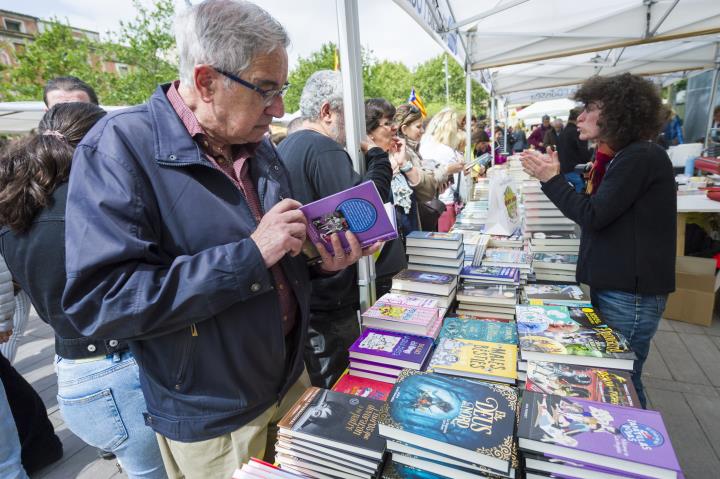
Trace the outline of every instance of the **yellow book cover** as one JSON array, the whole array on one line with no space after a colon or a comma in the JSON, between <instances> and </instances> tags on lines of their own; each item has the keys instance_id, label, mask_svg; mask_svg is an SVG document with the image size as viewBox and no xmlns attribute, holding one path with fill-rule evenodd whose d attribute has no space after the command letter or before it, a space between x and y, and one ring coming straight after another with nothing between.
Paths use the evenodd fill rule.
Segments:
<instances>
[{"instance_id":1,"label":"yellow book cover","mask_svg":"<svg viewBox=\"0 0 720 479\"><path fill-rule=\"evenodd\" d=\"M517 345L462 339L441 338L431 359L429 369L439 373L512 383L517 380Z\"/></svg>"}]
</instances>

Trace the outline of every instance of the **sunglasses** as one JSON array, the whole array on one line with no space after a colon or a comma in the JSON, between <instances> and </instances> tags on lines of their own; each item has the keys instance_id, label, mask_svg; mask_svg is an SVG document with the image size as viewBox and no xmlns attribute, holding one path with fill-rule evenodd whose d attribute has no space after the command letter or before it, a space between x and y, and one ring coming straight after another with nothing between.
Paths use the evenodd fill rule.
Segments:
<instances>
[{"instance_id":1,"label":"sunglasses","mask_svg":"<svg viewBox=\"0 0 720 479\"><path fill-rule=\"evenodd\" d=\"M263 89L252 83L242 79L239 77L229 72L213 67L217 72L237 83L260 94L263 99L264 106L269 107L277 97L282 97L286 94L290 85L287 81L280 89Z\"/></svg>"}]
</instances>

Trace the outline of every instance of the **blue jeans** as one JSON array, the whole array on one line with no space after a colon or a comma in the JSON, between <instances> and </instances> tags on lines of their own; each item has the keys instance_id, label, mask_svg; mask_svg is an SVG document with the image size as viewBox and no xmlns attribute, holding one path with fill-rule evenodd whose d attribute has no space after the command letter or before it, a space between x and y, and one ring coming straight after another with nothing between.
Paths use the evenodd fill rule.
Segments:
<instances>
[{"instance_id":1,"label":"blue jeans","mask_svg":"<svg viewBox=\"0 0 720 479\"><path fill-rule=\"evenodd\" d=\"M632 375L632 379L642 407L646 408L646 398L641 380L642 369L649 352L651 339L656 332L666 305L668 295L645 295L612 290L591 290L592 305L599 310L601 317L607 324L621 333L629 342L630 346L637 356Z\"/></svg>"},{"instance_id":2,"label":"blue jeans","mask_svg":"<svg viewBox=\"0 0 720 479\"><path fill-rule=\"evenodd\" d=\"M56 370L58 378L58 404L65 422L70 430L89 445L112 452L116 455L119 463L130 478L167 478L154 431L145 425L143 415L146 410L146 404L140 386L138 365L129 351L94 360L70 360L56 357Z\"/></svg>"},{"instance_id":3,"label":"blue jeans","mask_svg":"<svg viewBox=\"0 0 720 479\"><path fill-rule=\"evenodd\" d=\"M576 170L568 173L564 173L564 176L568 182L572 184L578 193L583 192L585 187L585 183L580 174Z\"/></svg>"},{"instance_id":4,"label":"blue jeans","mask_svg":"<svg viewBox=\"0 0 720 479\"><path fill-rule=\"evenodd\" d=\"M0 381L0 478L7 479L29 479L21 463L21 447L17 430L2 381Z\"/></svg>"}]
</instances>

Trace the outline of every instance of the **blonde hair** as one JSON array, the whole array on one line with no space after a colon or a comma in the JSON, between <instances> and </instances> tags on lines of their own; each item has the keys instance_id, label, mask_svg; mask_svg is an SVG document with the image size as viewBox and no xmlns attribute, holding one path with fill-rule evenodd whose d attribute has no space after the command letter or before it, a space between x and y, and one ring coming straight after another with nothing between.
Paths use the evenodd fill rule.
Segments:
<instances>
[{"instance_id":1,"label":"blonde hair","mask_svg":"<svg viewBox=\"0 0 720 479\"><path fill-rule=\"evenodd\" d=\"M450 108L445 108L436 114L427 126L426 133L430 135L433 139L439 143L449 146L454 149L457 149L461 139L458 128L458 117L456 112Z\"/></svg>"}]
</instances>

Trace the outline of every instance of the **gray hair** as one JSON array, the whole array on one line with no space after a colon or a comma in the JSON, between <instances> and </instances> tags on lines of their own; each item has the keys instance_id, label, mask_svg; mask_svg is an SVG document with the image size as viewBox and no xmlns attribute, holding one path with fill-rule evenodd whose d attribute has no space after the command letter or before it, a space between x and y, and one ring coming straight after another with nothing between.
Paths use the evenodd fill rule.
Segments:
<instances>
[{"instance_id":1,"label":"gray hair","mask_svg":"<svg viewBox=\"0 0 720 479\"><path fill-rule=\"evenodd\" d=\"M289 38L283 26L262 8L250 2L234 0L206 0L185 10L176 17L175 30L179 60L179 71L181 82L188 86L193 87L194 67L199 64L207 64L232 73L241 74L247 70L256 56L270 53L277 48L286 48L289 44ZM226 86L231 83L229 79L225 79Z\"/></svg>"},{"instance_id":2,"label":"gray hair","mask_svg":"<svg viewBox=\"0 0 720 479\"><path fill-rule=\"evenodd\" d=\"M327 101L333 111L342 111L343 105L343 95L342 80L339 72L330 70L320 70L311 75L307 81L303 89L300 100L300 108L301 116L304 120L315 121L319 118L321 107Z\"/></svg>"}]
</instances>

